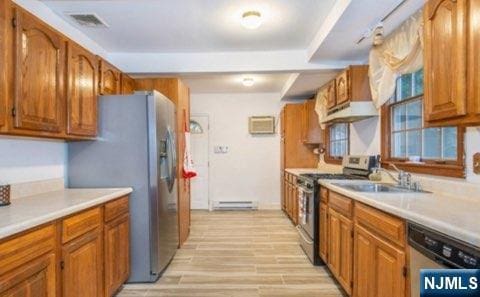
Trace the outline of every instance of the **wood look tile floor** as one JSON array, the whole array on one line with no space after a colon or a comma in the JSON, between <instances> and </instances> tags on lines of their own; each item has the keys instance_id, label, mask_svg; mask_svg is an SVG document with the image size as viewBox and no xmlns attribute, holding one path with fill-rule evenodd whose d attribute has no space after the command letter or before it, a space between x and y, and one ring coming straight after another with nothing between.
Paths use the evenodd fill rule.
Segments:
<instances>
[{"instance_id":1,"label":"wood look tile floor","mask_svg":"<svg viewBox=\"0 0 480 297\"><path fill-rule=\"evenodd\" d=\"M178 252L160 279L154 284L127 284L117 296L122 297L145 296L152 297L156 296L235 297L302 296L337 297L343 296L339 288L324 267L314 267L308 260L299 246L297 232L286 216L280 211L226 211L220 212L192 211L191 236Z\"/></svg>"}]
</instances>

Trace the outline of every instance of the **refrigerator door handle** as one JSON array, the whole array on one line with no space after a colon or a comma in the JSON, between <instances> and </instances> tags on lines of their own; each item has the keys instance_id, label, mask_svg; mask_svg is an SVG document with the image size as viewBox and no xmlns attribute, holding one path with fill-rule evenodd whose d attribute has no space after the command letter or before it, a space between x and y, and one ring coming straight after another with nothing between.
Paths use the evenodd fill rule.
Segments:
<instances>
[{"instance_id":1,"label":"refrigerator door handle","mask_svg":"<svg viewBox=\"0 0 480 297\"><path fill-rule=\"evenodd\" d=\"M176 175L176 149L174 139L174 137L170 128L169 126L167 129L167 161L168 165L167 172L167 180L169 192L171 192L175 183Z\"/></svg>"}]
</instances>

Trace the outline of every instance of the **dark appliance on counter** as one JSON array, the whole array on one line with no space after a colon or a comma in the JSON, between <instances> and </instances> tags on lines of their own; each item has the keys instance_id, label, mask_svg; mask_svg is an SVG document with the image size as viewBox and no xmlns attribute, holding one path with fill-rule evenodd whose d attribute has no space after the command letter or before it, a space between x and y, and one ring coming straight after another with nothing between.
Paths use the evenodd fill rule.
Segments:
<instances>
[{"instance_id":1,"label":"dark appliance on counter","mask_svg":"<svg viewBox=\"0 0 480 297\"><path fill-rule=\"evenodd\" d=\"M314 265L325 265L318 254L319 246L319 228L320 186L318 182L319 179L336 180L367 180L371 170L375 167L377 162L375 156L347 156L343 158L343 167L342 174L330 174L326 173L306 174L301 174L297 179L299 206L299 221L297 229L300 235L300 244L305 253Z\"/></svg>"}]
</instances>

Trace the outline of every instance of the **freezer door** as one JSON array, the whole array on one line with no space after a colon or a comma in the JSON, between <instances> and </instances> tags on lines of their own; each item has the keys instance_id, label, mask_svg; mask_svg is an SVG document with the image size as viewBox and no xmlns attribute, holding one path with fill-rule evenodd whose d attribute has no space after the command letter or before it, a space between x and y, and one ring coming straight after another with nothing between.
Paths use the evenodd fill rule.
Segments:
<instances>
[{"instance_id":1,"label":"freezer door","mask_svg":"<svg viewBox=\"0 0 480 297\"><path fill-rule=\"evenodd\" d=\"M149 143L151 176L151 187L152 191L151 200L151 211L152 217L150 230L152 234L151 251L151 259L152 275L157 278L172 259L179 245L178 232L178 210L176 172L177 157L176 156L176 133L175 106L169 99L155 91L149 100L149 137Z\"/></svg>"}]
</instances>

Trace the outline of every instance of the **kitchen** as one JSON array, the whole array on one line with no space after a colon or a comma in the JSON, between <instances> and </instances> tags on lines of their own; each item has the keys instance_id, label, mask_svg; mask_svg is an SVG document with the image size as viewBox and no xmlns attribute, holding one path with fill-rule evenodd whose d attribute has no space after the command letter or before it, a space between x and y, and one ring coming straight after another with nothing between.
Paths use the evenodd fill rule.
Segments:
<instances>
[{"instance_id":1,"label":"kitchen","mask_svg":"<svg viewBox=\"0 0 480 297\"><path fill-rule=\"evenodd\" d=\"M420 296L420 268L479 268L480 248L479 205L480 181L480 47L480 0L298 1L208 1L109 1L0 0L0 267L0 296Z\"/></svg>"}]
</instances>

